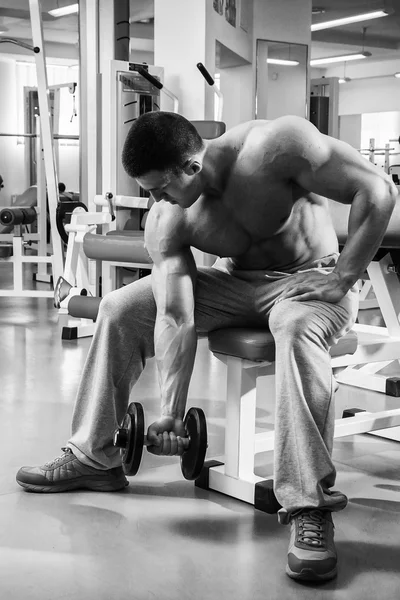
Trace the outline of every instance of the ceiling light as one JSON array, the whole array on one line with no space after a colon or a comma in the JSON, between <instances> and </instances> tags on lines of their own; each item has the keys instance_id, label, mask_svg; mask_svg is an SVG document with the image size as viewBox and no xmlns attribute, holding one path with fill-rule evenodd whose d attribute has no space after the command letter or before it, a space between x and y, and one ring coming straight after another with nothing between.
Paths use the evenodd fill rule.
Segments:
<instances>
[{"instance_id":1,"label":"ceiling light","mask_svg":"<svg viewBox=\"0 0 400 600\"><path fill-rule=\"evenodd\" d=\"M327 57L315 59L310 60L310 66L314 66L322 64L328 64L346 61L356 60L363 59L372 55L370 52L360 52L352 54L344 55L340 55L331 57Z\"/></svg>"},{"instance_id":2,"label":"ceiling light","mask_svg":"<svg viewBox=\"0 0 400 600\"><path fill-rule=\"evenodd\" d=\"M400 78L400 72L397 72L393 75L397 78Z\"/></svg>"},{"instance_id":3,"label":"ceiling light","mask_svg":"<svg viewBox=\"0 0 400 600\"><path fill-rule=\"evenodd\" d=\"M338 82L339 84L346 83L352 80L348 77L343 77L345 78L339 78Z\"/></svg>"},{"instance_id":4,"label":"ceiling light","mask_svg":"<svg viewBox=\"0 0 400 600\"><path fill-rule=\"evenodd\" d=\"M299 61L282 59L277 59L269 58L265 61L269 64L283 65L290 66L295 66L299 65Z\"/></svg>"},{"instance_id":5,"label":"ceiling light","mask_svg":"<svg viewBox=\"0 0 400 600\"><path fill-rule=\"evenodd\" d=\"M79 12L79 5L77 2L76 4L72 4L62 7L51 10L47 12L54 17L59 17L77 13Z\"/></svg>"},{"instance_id":6,"label":"ceiling light","mask_svg":"<svg viewBox=\"0 0 400 600\"><path fill-rule=\"evenodd\" d=\"M364 21L383 17L388 16L388 13L382 10L352 16L324 22L312 24L311 27L311 31L316 31L329 28L336 27L352 23L360 22Z\"/></svg>"}]
</instances>

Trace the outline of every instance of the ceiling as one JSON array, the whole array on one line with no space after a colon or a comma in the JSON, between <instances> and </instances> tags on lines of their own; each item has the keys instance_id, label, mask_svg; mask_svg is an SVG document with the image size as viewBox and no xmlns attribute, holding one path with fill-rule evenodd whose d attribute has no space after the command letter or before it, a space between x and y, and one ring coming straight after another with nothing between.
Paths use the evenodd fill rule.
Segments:
<instances>
[{"instance_id":1,"label":"ceiling","mask_svg":"<svg viewBox=\"0 0 400 600\"><path fill-rule=\"evenodd\" d=\"M370 60L379 61L399 58L400 40L400 0L313 0L313 23L329 20L380 9L386 9L390 14L385 18L313 32L311 54L313 58L357 50L363 47L373 54ZM42 0L44 37L47 42L55 47L63 46L67 57L69 49L72 57L76 58L79 38L77 14L55 19L48 14L49 9L68 3L68 0ZM6 31L1 35L30 42L31 37L29 6L29 0L0 0L0 31ZM136 50L152 49L154 6L154 0L131 0L131 43ZM16 47L8 44L0 44L0 53L8 52L16 52ZM150 23L137 23L144 19L150 19Z\"/></svg>"}]
</instances>

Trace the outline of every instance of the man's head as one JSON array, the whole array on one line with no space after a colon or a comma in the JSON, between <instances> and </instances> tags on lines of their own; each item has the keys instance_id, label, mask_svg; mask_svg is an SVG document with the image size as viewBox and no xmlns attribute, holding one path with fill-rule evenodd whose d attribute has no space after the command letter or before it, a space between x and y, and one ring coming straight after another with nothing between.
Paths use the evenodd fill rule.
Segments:
<instances>
[{"instance_id":1,"label":"man's head","mask_svg":"<svg viewBox=\"0 0 400 600\"><path fill-rule=\"evenodd\" d=\"M127 173L138 181L143 188L151 192L156 201L166 200L172 203L177 203L184 208L193 204L202 192L201 178L197 176L202 171L202 158L205 147L202 139L193 125L181 115L162 111L145 113L134 122L127 136L122 153L122 163Z\"/></svg>"}]
</instances>

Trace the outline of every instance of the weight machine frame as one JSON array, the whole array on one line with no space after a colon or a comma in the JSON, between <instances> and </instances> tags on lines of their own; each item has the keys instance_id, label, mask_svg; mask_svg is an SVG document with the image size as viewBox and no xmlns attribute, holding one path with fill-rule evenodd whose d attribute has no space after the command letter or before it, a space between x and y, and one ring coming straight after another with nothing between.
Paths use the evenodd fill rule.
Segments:
<instances>
[{"instance_id":1,"label":"weight machine frame","mask_svg":"<svg viewBox=\"0 0 400 600\"><path fill-rule=\"evenodd\" d=\"M41 0L29 0L33 46L8 38L0 39L0 43L12 43L24 47L34 53L37 74L40 121L38 141L42 141L37 156L43 156L44 170L41 166L38 170L38 189L40 184L43 190L47 190L47 194L51 232L52 254L48 256L46 238L46 210L39 210L39 224L42 241L37 256L24 256L24 240L22 236L13 236L13 256L4 260L13 263L13 270L14 284L12 290L0 290L0 296L23 297L53 297L54 291L26 290L23 285L23 263L37 263L42 276L46 270L41 265L50 264L54 283L62 275L64 263L62 239L57 235L56 214L58 199L58 184L55 161L50 114L42 21L41 16ZM45 198L44 207L47 203Z\"/></svg>"}]
</instances>

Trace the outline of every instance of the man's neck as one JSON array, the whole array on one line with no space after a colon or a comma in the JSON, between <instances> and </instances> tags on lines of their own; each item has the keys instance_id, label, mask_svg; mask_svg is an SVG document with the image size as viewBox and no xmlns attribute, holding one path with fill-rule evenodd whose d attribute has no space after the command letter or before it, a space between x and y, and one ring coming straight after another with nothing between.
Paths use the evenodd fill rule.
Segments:
<instances>
[{"instance_id":1,"label":"man's neck","mask_svg":"<svg viewBox=\"0 0 400 600\"><path fill-rule=\"evenodd\" d=\"M217 140L204 140L206 148L203 158L203 164L202 175L204 182L204 191L208 194L217 196L221 196L226 186L226 182L233 163L237 155L228 148L223 148L221 144Z\"/></svg>"}]
</instances>

